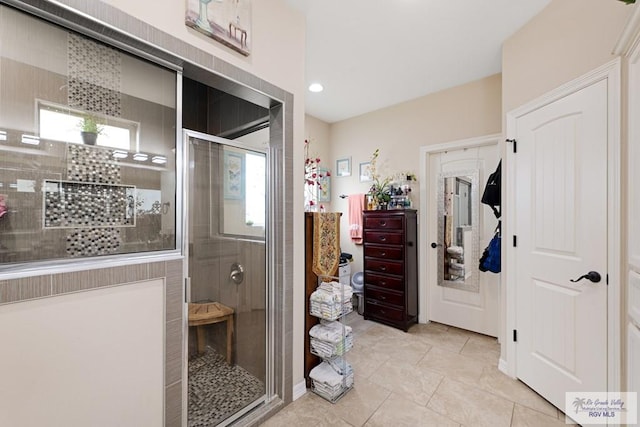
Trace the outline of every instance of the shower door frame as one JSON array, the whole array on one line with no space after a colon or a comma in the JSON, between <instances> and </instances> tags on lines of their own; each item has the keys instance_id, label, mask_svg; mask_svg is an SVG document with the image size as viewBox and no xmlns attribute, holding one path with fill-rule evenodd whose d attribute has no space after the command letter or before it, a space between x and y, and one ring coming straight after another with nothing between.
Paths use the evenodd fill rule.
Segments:
<instances>
[{"instance_id":1,"label":"shower door frame","mask_svg":"<svg viewBox=\"0 0 640 427\"><path fill-rule=\"evenodd\" d=\"M223 427L235 422L242 418L253 410L272 401L277 395L275 388L274 373L275 310L273 269L271 265L274 242L272 237L274 224L272 212L274 207L271 197L271 167L270 150L271 144L266 148L238 142L213 135L187 129L183 129L182 146L183 163L185 166L182 171L183 189L183 214L182 241L184 258L185 286L185 306L191 301L191 283L189 275L189 261L190 257L189 246L190 239L188 206L192 196L190 186L190 172L191 168L190 145L191 138L196 138L210 143L233 147L264 154L265 158L265 234L264 238L265 248L265 284L266 288L265 315L265 328L266 332L265 343L265 393L262 398L251 403L221 422L218 426ZM183 385L183 421L185 426L188 415L188 358L189 334L188 317L185 316L183 339L184 380ZM188 313L187 307L183 312Z\"/></svg>"}]
</instances>

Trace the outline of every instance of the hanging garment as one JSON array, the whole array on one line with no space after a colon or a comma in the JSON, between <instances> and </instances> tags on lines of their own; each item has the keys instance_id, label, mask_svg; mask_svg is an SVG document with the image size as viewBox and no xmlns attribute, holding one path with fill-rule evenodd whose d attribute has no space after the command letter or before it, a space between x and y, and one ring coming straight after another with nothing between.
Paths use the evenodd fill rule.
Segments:
<instances>
[{"instance_id":1,"label":"hanging garment","mask_svg":"<svg viewBox=\"0 0 640 427\"><path fill-rule=\"evenodd\" d=\"M489 177L482 196L481 202L491 207L497 219L501 217L501 211L497 208L501 206L501 161L500 161L496 170Z\"/></svg>"},{"instance_id":2,"label":"hanging garment","mask_svg":"<svg viewBox=\"0 0 640 427\"><path fill-rule=\"evenodd\" d=\"M494 236L490 242L488 246L484 251L482 257L480 258L479 269L484 272L489 271L495 273L500 273L501 269L501 237L499 232L496 232Z\"/></svg>"},{"instance_id":3,"label":"hanging garment","mask_svg":"<svg viewBox=\"0 0 640 427\"><path fill-rule=\"evenodd\" d=\"M365 206L365 194L354 194L349 196L348 200L349 204L349 230L352 241L356 244L362 244L363 240L362 213Z\"/></svg>"}]
</instances>

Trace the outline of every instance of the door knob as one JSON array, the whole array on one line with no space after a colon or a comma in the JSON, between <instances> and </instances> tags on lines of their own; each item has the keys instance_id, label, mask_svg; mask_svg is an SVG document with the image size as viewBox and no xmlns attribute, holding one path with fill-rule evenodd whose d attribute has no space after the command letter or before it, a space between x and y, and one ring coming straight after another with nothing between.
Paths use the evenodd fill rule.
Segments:
<instances>
[{"instance_id":1,"label":"door knob","mask_svg":"<svg viewBox=\"0 0 640 427\"><path fill-rule=\"evenodd\" d=\"M442 246L442 244L439 244L435 242L432 242L430 246L435 249L436 248L440 246Z\"/></svg>"},{"instance_id":2,"label":"door knob","mask_svg":"<svg viewBox=\"0 0 640 427\"><path fill-rule=\"evenodd\" d=\"M595 271L591 271L586 274L583 275L576 279L570 279L571 282L578 282L583 279L587 279L594 283L597 283L601 281L601 275L597 272Z\"/></svg>"}]
</instances>

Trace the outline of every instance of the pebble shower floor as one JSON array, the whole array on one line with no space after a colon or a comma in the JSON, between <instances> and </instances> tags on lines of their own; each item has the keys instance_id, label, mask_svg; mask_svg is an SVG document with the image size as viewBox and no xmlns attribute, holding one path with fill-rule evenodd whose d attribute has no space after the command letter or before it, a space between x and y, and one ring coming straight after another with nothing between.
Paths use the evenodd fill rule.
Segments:
<instances>
[{"instance_id":1,"label":"pebble shower floor","mask_svg":"<svg viewBox=\"0 0 640 427\"><path fill-rule=\"evenodd\" d=\"M265 388L264 383L238 365L228 365L224 357L208 346L203 354L189 358L189 378L188 382L189 390L188 427L206 427L215 426L264 394Z\"/></svg>"}]
</instances>

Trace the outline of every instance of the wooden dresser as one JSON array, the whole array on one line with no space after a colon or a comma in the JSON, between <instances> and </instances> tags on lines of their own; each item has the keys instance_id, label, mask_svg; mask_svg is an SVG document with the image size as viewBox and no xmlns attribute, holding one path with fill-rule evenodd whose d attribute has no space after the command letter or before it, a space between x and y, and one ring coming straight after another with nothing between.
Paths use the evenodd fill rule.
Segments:
<instances>
[{"instance_id":1,"label":"wooden dresser","mask_svg":"<svg viewBox=\"0 0 640 427\"><path fill-rule=\"evenodd\" d=\"M403 210L380 210L363 212L364 262L364 318L376 321L407 331L412 324L417 322L418 310L418 274L417 251L417 211L412 209Z\"/></svg>"}]
</instances>

